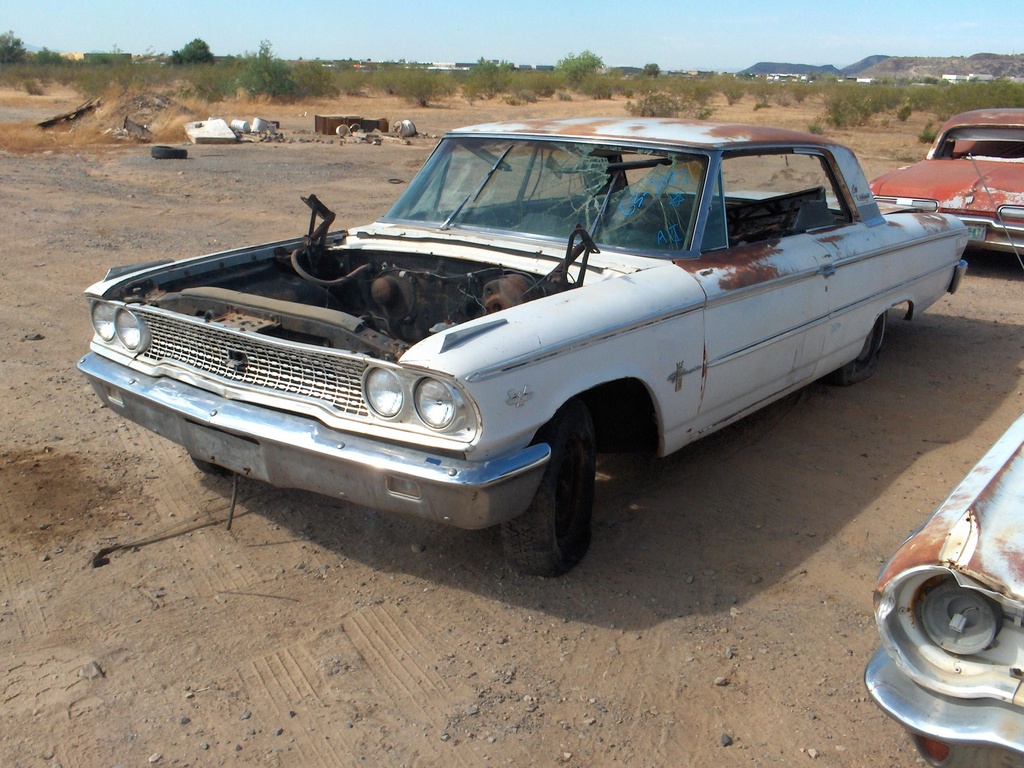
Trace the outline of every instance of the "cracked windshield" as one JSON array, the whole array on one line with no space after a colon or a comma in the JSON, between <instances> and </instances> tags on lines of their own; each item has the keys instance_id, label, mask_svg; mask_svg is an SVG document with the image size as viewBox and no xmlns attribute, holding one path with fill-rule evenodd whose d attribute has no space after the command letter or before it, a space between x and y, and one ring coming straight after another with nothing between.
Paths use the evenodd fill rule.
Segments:
<instances>
[{"instance_id":1,"label":"cracked windshield","mask_svg":"<svg viewBox=\"0 0 1024 768\"><path fill-rule=\"evenodd\" d=\"M707 161L703 156L623 147L562 142L457 138L444 140L415 181L388 214L385 220L418 222L448 228L496 229L565 240L578 222L600 246L641 251L685 251L690 247Z\"/></svg>"}]
</instances>

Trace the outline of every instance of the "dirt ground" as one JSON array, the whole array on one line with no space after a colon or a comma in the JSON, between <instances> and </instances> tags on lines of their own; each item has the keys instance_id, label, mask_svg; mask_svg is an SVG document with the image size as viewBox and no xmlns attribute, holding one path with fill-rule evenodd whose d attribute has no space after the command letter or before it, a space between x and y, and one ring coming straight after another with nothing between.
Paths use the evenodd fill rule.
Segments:
<instances>
[{"instance_id":1,"label":"dirt ground","mask_svg":"<svg viewBox=\"0 0 1024 768\"><path fill-rule=\"evenodd\" d=\"M892 319L876 376L847 390L817 384L665 460L610 456L600 459L594 542L586 561L562 579L524 578L506 570L495 533L458 531L243 480L232 530L225 529L232 483L200 475L181 450L104 410L75 367L91 336L82 290L113 265L180 257L301 234L309 223L300 195L317 194L347 227L382 214L447 127L503 117L625 112L625 101L451 104L424 110L381 99L354 99L300 108L261 108L261 117L280 120L290 142L190 148L188 161L153 160L143 144L16 156L0 152L0 392L0 764L7 766L556 766L790 766L907 767L919 763L904 734L869 701L861 673L877 642L869 598L880 565L1024 409L1024 273L1012 258L970 254L971 268L960 290L911 323ZM343 144L311 135L314 112L411 119L428 136L404 145ZM915 138L925 117L834 136L857 149L870 177L924 155ZM763 108L718 106L714 118L806 128L821 105ZM5 107L0 93L0 122L47 117L77 104L72 95ZM113 543L130 545L93 569L93 555Z\"/></svg>"}]
</instances>

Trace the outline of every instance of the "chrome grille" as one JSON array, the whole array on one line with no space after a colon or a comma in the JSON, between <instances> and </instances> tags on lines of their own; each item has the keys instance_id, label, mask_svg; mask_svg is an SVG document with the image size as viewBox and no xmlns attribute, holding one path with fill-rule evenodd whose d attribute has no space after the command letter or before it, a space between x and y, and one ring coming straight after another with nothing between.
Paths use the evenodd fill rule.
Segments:
<instances>
[{"instance_id":1,"label":"chrome grille","mask_svg":"<svg viewBox=\"0 0 1024 768\"><path fill-rule=\"evenodd\" d=\"M368 410L362 395L361 379L366 365L359 361L312 349L294 350L284 345L249 333L234 332L214 325L185 320L133 306L133 311L145 319L152 336L151 345L138 359L150 365L173 364L189 368L215 378L256 388L325 402L348 415L367 416Z\"/></svg>"}]
</instances>

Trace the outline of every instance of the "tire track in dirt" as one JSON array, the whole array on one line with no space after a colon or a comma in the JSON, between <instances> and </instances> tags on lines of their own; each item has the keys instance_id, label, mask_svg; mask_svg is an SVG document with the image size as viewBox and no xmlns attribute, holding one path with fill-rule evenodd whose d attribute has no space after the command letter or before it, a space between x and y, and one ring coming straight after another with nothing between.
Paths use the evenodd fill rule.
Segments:
<instances>
[{"instance_id":1,"label":"tire track in dirt","mask_svg":"<svg viewBox=\"0 0 1024 768\"><path fill-rule=\"evenodd\" d=\"M36 642L49 635L51 631L44 606L45 600L38 588L42 582L30 572L27 557L21 553L12 553L8 551L0 559L0 593L3 603L3 622L4 628L9 624L22 642ZM7 630L0 632L0 638L7 634Z\"/></svg>"},{"instance_id":2,"label":"tire track in dirt","mask_svg":"<svg viewBox=\"0 0 1024 768\"><path fill-rule=\"evenodd\" d=\"M391 704L396 722L416 723L435 726L439 732L445 728L455 707L473 695L459 684L455 688L440 674L437 663L442 654L415 622L406 615L399 615L398 609L387 606L376 606L348 616L342 623L342 627ZM453 764L467 764L455 753L451 753Z\"/></svg>"},{"instance_id":3,"label":"tire track in dirt","mask_svg":"<svg viewBox=\"0 0 1024 768\"><path fill-rule=\"evenodd\" d=\"M345 736L345 731L336 727L329 713L336 710L329 688L306 646L300 644L251 661L240 673L244 694L250 708L271 730L274 723L287 723L299 713L301 726L289 729L289 734L294 740L292 746L298 753L297 765L313 765L326 767L352 765L353 741Z\"/></svg>"}]
</instances>

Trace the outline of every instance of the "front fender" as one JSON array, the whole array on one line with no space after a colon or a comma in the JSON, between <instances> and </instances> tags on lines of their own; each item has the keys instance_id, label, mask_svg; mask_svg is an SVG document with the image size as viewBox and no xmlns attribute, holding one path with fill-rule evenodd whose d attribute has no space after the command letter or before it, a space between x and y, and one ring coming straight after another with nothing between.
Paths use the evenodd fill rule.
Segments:
<instances>
[{"instance_id":1,"label":"front fender","mask_svg":"<svg viewBox=\"0 0 1024 768\"><path fill-rule=\"evenodd\" d=\"M578 394L606 382L630 378L642 381L650 393L658 415L686 412L685 402L691 400L694 414L698 405L703 361L703 311L706 298L698 283L684 270L669 262L631 274L605 279L481 318L431 337L410 349L401 359L401 364L443 373L459 381L476 404L481 417L481 437L475 449L482 457L523 447L564 402Z\"/></svg>"}]
</instances>

